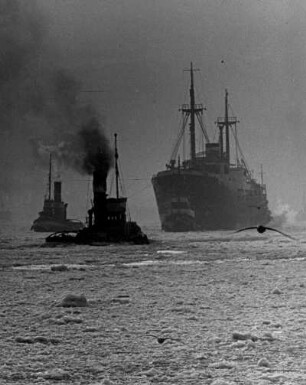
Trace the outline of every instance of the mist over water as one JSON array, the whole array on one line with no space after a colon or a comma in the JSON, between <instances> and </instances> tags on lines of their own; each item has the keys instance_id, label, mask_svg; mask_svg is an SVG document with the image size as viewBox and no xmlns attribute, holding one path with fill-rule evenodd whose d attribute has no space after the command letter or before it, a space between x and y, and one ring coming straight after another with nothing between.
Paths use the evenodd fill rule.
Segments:
<instances>
[{"instance_id":1,"label":"mist over water","mask_svg":"<svg viewBox=\"0 0 306 385\"><path fill-rule=\"evenodd\" d=\"M0 382L21 384L71 382L115 384L160 383L181 385L249 383L255 385L270 383L306 383L304 340L306 269L306 217L297 215L297 203L303 178L305 117L304 109L305 14L303 1L283 2L168 0L164 2L133 0L102 1L98 0L0 0L0 196L14 215L12 224L0 225L0 274L1 319ZM152 242L148 245L111 244L100 247L85 245L51 245L45 243L46 234L31 232L30 225L42 207L47 178L49 155L52 151L56 173L63 174L63 200L71 206L77 206L75 213L86 214L85 206L93 171L98 168L106 174L112 166L113 153L106 132L108 126L93 104L80 102L85 77L94 90L103 76L109 92L98 101L111 117L112 130L119 133L119 147L126 156L120 157L130 173L136 216L153 223L156 217L156 207L150 181L151 175L164 168L171 145L170 136L178 131L172 119L181 101L181 80L178 75L192 60L202 69L208 100L222 98L223 85L228 86L240 110L237 116L247 120L242 135L252 162L268 163L267 175L268 197L273 207L274 220L268 225L287 232L294 240L270 230L261 235L254 229L237 233L230 231L171 233L161 232L159 222L148 228L139 223ZM62 299L69 293L83 293L89 306L76 309L62 308ZM175 338L161 344L149 335ZM143 179L142 194L137 195L136 178ZM219 112L212 111L212 122Z\"/></svg>"},{"instance_id":2,"label":"mist over water","mask_svg":"<svg viewBox=\"0 0 306 385\"><path fill-rule=\"evenodd\" d=\"M229 90L231 105L240 121L238 134L241 146L251 169L259 170L259 164L263 163L270 207L275 211L278 198L296 211L301 208L304 186L305 155L304 70L305 55L304 2L297 0L291 7L285 2L242 2L169 0L165 2L130 0L107 1L93 0L86 2L82 0L0 0L0 61L0 157L1 165L0 192L5 204L13 210L17 221L22 215L30 224L41 208L47 182L49 151L55 151L54 165L63 182L63 200L68 203L68 210L83 216L87 208L81 207L87 196L87 182L84 174L79 175L67 163L72 163L79 171L81 160L69 159L67 152L74 143L81 151L82 147L76 138L77 130L96 118L104 132L118 133L120 154L127 186L128 200L137 221L159 222L150 177L164 168L179 130L178 107L184 101L184 89L189 81L188 73L182 71L192 62L199 71L195 75L198 103L205 105L210 132L215 120L223 111L224 88ZM83 90L98 90L99 93L84 93Z\"/></svg>"},{"instance_id":3,"label":"mist over water","mask_svg":"<svg viewBox=\"0 0 306 385\"><path fill-rule=\"evenodd\" d=\"M112 164L112 151L103 130L99 115L91 104L81 104L78 99L82 85L67 68L63 68L57 60L57 49L51 41L48 34L49 21L41 9L38 1L0 0L1 19L0 30L1 61L0 66L0 115L1 137L0 143L1 163L0 193L3 198L3 204L14 211L19 220L23 215L33 217L37 214L37 196L40 195L42 203L45 186L45 178L48 168L49 154L52 153L57 170L69 169L81 174L91 174L95 161L94 157L97 152L103 155L102 160L107 173Z\"/></svg>"}]
</instances>

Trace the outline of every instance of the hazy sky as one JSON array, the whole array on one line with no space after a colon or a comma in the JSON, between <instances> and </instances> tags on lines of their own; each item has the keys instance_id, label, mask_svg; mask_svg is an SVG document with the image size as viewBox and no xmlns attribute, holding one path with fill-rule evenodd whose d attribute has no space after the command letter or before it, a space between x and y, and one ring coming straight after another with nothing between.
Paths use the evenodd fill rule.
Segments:
<instances>
[{"instance_id":1,"label":"hazy sky","mask_svg":"<svg viewBox=\"0 0 306 385\"><path fill-rule=\"evenodd\" d=\"M303 0L87 0L39 0L37 4L44 16L41 20L47 34L40 51L48 50L53 53L52 64L66 69L81 82L81 90L103 90L99 93L79 93L79 103L92 102L103 117L107 134L111 139L114 132L118 132L121 164L132 213L140 223L144 219L141 210L153 219L157 219L157 210L150 180L153 174L163 169L169 159L179 128L180 117L178 110L180 104L187 101L188 73L183 71L192 62L200 71L195 74L197 101L204 104L207 109L205 119L211 139L216 134L215 119L224 112L224 89L228 88L231 107L240 121L238 129L241 146L250 167L258 178L261 162L264 168L270 206L275 209L279 201L296 209L300 208L306 188L306 4ZM73 208L75 201L68 204Z\"/></svg>"}]
</instances>

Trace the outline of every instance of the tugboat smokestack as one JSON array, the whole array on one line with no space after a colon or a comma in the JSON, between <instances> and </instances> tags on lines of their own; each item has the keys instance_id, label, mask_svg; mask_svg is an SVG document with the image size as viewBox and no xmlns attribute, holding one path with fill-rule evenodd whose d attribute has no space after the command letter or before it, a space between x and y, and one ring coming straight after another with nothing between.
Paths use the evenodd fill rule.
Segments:
<instances>
[{"instance_id":1,"label":"tugboat smokestack","mask_svg":"<svg viewBox=\"0 0 306 385\"><path fill-rule=\"evenodd\" d=\"M54 201L57 202L61 202L61 182L59 181L55 181L54 184Z\"/></svg>"},{"instance_id":2,"label":"tugboat smokestack","mask_svg":"<svg viewBox=\"0 0 306 385\"><path fill-rule=\"evenodd\" d=\"M93 183L94 205L93 209L94 215L94 224L96 228L100 229L104 229L106 225L107 219L106 201L107 195L106 193L107 185L106 181L107 177L107 171L96 168L93 174Z\"/></svg>"}]
</instances>

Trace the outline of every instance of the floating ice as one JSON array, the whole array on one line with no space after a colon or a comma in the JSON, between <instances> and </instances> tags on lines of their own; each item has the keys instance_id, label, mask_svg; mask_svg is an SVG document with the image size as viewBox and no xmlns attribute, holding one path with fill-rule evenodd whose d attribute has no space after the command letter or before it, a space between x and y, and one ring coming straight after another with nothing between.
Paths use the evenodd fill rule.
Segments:
<instances>
[{"instance_id":1,"label":"floating ice","mask_svg":"<svg viewBox=\"0 0 306 385\"><path fill-rule=\"evenodd\" d=\"M93 265L75 264L64 264L60 265L56 264L39 264L35 265L29 265L13 266L12 268L15 270L30 270L32 271L41 270L62 271L72 269L84 269L84 267L89 268L89 267L93 267Z\"/></svg>"},{"instance_id":2,"label":"floating ice","mask_svg":"<svg viewBox=\"0 0 306 385\"><path fill-rule=\"evenodd\" d=\"M124 266L147 266L149 265L160 264L160 261L146 260L144 261L133 262L127 263L123 263Z\"/></svg>"},{"instance_id":3,"label":"floating ice","mask_svg":"<svg viewBox=\"0 0 306 385\"><path fill-rule=\"evenodd\" d=\"M159 250L158 249L157 254L174 254L172 255L179 254L184 254L185 252L186 251L176 250Z\"/></svg>"},{"instance_id":4,"label":"floating ice","mask_svg":"<svg viewBox=\"0 0 306 385\"><path fill-rule=\"evenodd\" d=\"M146 261L131 262L127 263L123 263L122 265L127 266L141 266L160 265L186 265L201 264L205 264L209 263L207 261L191 260L168 261L155 260L144 260ZM112 265L110 266L114 266L116 265Z\"/></svg>"},{"instance_id":5,"label":"floating ice","mask_svg":"<svg viewBox=\"0 0 306 385\"><path fill-rule=\"evenodd\" d=\"M255 341L258 340L258 337L255 336L250 333L243 333L239 332L235 331L237 332L233 332L232 337L234 340L238 340L242 341L249 340Z\"/></svg>"},{"instance_id":6,"label":"floating ice","mask_svg":"<svg viewBox=\"0 0 306 385\"><path fill-rule=\"evenodd\" d=\"M77 317L65 316L63 319L63 320L66 324L71 323L73 324L74 323L78 324L83 323L83 320Z\"/></svg>"},{"instance_id":7,"label":"floating ice","mask_svg":"<svg viewBox=\"0 0 306 385\"><path fill-rule=\"evenodd\" d=\"M235 363L234 363L227 361L224 360L224 361L217 362L209 364L210 369L211 368L218 369L231 369L235 367L236 366Z\"/></svg>"},{"instance_id":8,"label":"floating ice","mask_svg":"<svg viewBox=\"0 0 306 385\"><path fill-rule=\"evenodd\" d=\"M68 266L61 264L63 265L57 265L51 266L51 271L58 271L62 272L63 271L67 271L69 270Z\"/></svg>"},{"instance_id":9,"label":"floating ice","mask_svg":"<svg viewBox=\"0 0 306 385\"><path fill-rule=\"evenodd\" d=\"M84 307L88 306L88 303L86 298L83 294L81 295L69 294L62 300L61 305L63 307Z\"/></svg>"},{"instance_id":10,"label":"floating ice","mask_svg":"<svg viewBox=\"0 0 306 385\"><path fill-rule=\"evenodd\" d=\"M269 383L274 383L282 381L281 383L284 383L282 382L288 378L282 374L273 374L271 375L265 375L261 377L260 378L260 379L269 381ZM290 385L289 382L288 385Z\"/></svg>"},{"instance_id":11,"label":"floating ice","mask_svg":"<svg viewBox=\"0 0 306 385\"><path fill-rule=\"evenodd\" d=\"M282 292L279 288L275 288L272 292L272 294L277 294L278 295L282 294Z\"/></svg>"},{"instance_id":12,"label":"floating ice","mask_svg":"<svg viewBox=\"0 0 306 385\"><path fill-rule=\"evenodd\" d=\"M214 381L213 381L211 385L231 385L234 383L226 381L222 379L218 379Z\"/></svg>"},{"instance_id":13,"label":"floating ice","mask_svg":"<svg viewBox=\"0 0 306 385\"><path fill-rule=\"evenodd\" d=\"M34 342L32 338L27 336L23 337L21 336L19 336L15 338L15 341L18 343L25 343L30 344L34 343Z\"/></svg>"},{"instance_id":14,"label":"floating ice","mask_svg":"<svg viewBox=\"0 0 306 385\"><path fill-rule=\"evenodd\" d=\"M70 378L70 377L69 373L61 369L54 369L48 371L43 374L43 377L46 379L55 380L53 381L69 380Z\"/></svg>"},{"instance_id":15,"label":"floating ice","mask_svg":"<svg viewBox=\"0 0 306 385\"><path fill-rule=\"evenodd\" d=\"M270 367L271 365L269 361L265 358L261 358L258 362L257 366L258 365L260 367Z\"/></svg>"}]
</instances>

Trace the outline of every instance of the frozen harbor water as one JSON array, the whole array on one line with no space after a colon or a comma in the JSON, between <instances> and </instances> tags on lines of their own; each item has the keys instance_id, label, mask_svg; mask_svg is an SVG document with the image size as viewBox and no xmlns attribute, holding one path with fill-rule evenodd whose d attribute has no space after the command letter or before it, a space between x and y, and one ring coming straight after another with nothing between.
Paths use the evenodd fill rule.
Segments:
<instances>
[{"instance_id":1,"label":"frozen harbor water","mask_svg":"<svg viewBox=\"0 0 306 385\"><path fill-rule=\"evenodd\" d=\"M235 234L230 231L176 234L144 229L154 241L148 245L108 245L99 247L74 245L54 246L44 243L44 235L23 231L16 234L7 229L2 231L0 243L1 304L0 315L1 329L0 380L2 384L140 384L306 384L306 346L305 342L306 306L306 231L296 230L292 234L298 241L291 240L276 233L260 235L253 231ZM89 306L63 307L62 301L68 294L85 295ZM157 338L168 338L160 344Z\"/></svg>"}]
</instances>

